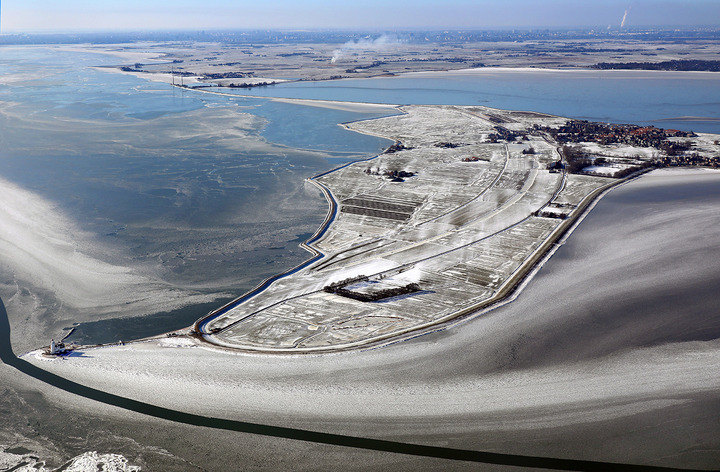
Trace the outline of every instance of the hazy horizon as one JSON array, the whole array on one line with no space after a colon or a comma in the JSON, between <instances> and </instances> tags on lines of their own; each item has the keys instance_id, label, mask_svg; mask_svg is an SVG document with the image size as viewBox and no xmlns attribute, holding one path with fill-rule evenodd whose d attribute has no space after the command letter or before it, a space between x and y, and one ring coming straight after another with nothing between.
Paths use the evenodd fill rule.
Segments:
<instances>
[{"instance_id":1,"label":"hazy horizon","mask_svg":"<svg viewBox=\"0 0 720 472\"><path fill-rule=\"evenodd\" d=\"M281 30L376 30L441 29L466 30L528 28L596 28L619 27L624 19L625 27L717 26L720 15L720 2L705 0L589 0L582 2L563 0L549 0L542 2L530 0L512 0L501 2L494 0L452 0L445 2L430 0L363 1L350 4L337 4L329 0L270 0L260 6L247 1L207 0L201 4L188 0L110 0L95 2L84 0L67 0L60 3L47 0L26 0L22 2L3 2L1 6L0 31L4 33L60 33L107 32L276 29Z\"/></svg>"}]
</instances>

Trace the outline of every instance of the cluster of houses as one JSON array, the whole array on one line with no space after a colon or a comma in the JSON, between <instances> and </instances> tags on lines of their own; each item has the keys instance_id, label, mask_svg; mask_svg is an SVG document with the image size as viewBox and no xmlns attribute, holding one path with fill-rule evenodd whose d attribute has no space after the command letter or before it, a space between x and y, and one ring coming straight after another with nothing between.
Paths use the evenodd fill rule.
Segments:
<instances>
[{"instance_id":1,"label":"cluster of houses","mask_svg":"<svg viewBox=\"0 0 720 472\"><path fill-rule=\"evenodd\" d=\"M622 144L638 147L653 147L661 151L660 155L650 159L635 158L643 162L636 161L634 165L626 166L614 173L614 177L620 178L642 169L650 167L677 166L697 166L720 167L720 156L703 154L691 151L694 145L691 140L675 139L669 138L693 138L698 136L692 132L658 128L651 126L621 125L592 122L581 120L571 120L558 128L542 127L534 124L533 130L550 134L558 143L563 143L562 152L567 163L568 173L584 173L589 165L603 165L604 158L595 158L580 146L574 143L593 142L603 145ZM562 162L557 162L547 166L552 171L562 170Z\"/></svg>"},{"instance_id":2,"label":"cluster of houses","mask_svg":"<svg viewBox=\"0 0 720 472\"><path fill-rule=\"evenodd\" d=\"M534 125L534 129L549 133L557 142L562 143L593 142L604 145L620 143L638 147L655 147L659 149L677 144L668 142L669 137L696 137L695 133L676 130L667 130L650 126L643 127L635 125L614 124L593 122L582 120L570 120L564 125L556 128Z\"/></svg>"},{"instance_id":3,"label":"cluster of houses","mask_svg":"<svg viewBox=\"0 0 720 472\"><path fill-rule=\"evenodd\" d=\"M384 152L384 154L391 154L404 150L410 150L414 147L406 146L400 141L397 141L392 145L387 148Z\"/></svg>"},{"instance_id":4,"label":"cluster of houses","mask_svg":"<svg viewBox=\"0 0 720 472\"><path fill-rule=\"evenodd\" d=\"M663 161L664 164L670 166L703 166L716 168L720 167L720 155L715 156L701 155L697 153L692 153L690 154L679 154L665 157Z\"/></svg>"},{"instance_id":5,"label":"cluster of houses","mask_svg":"<svg viewBox=\"0 0 720 472\"><path fill-rule=\"evenodd\" d=\"M488 135L488 142L495 143L501 140L509 142L513 142L521 135L504 127L500 126L494 126L494 132ZM523 139L527 139L526 137Z\"/></svg>"}]
</instances>

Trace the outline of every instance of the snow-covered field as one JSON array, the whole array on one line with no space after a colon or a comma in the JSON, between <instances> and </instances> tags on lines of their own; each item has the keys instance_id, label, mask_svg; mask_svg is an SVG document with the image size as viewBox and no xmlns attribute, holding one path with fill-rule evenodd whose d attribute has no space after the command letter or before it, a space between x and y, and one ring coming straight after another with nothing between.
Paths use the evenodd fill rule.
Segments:
<instances>
[{"instance_id":1,"label":"snow-covered field","mask_svg":"<svg viewBox=\"0 0 720 472\"><path fill-rule=\"evenodd\" d=\"M625 158L629 159L638 158L638 157L643 159L656 158L660 156L660 151L651 147L639 147L620 144L602 145L592 142L585 142L581 143L577 143L583 148L583 150L596 156L603 156L615 158Z\"/></svg>"},{"instance_id":2,"label":"snow-covered field","mask_svg":"<svg viewBox=\"0 0 720 472\"><path fill-rule=\"evenodd\" d=\"M91 451L82 454L72 459L65 465L61 468L65 472L139 472L141 468L129 464L126 458L118 454L100 454L95 451ZM49 472L59 470L55 468L47 468L44 462L26 454L17 454L0 451L0 468L3 470L11 470L15 472Z\"/></svg>"},{"instance_id":3,"label":"snow-covered field","mask_svg":"<svg viewBox=\"0 0 720 472\"><path fill-rule=\"evenodd\" d=\"M618 171L622 170L622 167L614 166L602 166L594 165L583 168L583 172L599 174L605 175L612 176Z\"/></svg>"}]
</instances>

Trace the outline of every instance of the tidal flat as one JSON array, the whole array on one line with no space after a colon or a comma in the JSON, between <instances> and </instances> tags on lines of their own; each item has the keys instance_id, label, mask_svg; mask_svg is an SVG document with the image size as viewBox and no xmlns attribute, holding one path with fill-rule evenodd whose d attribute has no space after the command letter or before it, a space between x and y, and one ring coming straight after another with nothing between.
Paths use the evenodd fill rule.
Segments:
<instances>
[{"instance_id":1,"label":"tidal flat","mask_svg":"<svg viewBox=\"0 0 720 472\"><path fill-rule=\"evenodd\" d=\"M712 368L718 361L716 298L720 282L717 266L719 182L716 172L662 170L616 189L602 199L514 301L456 327L379 349L322 356L263 356L222 352L169 339L100 349L59 362L27 353L22 359L77 381L112 392L202 414L363 436L507 453L710 469L719 461L717 384ZM264 118L297 127L292 139L312 140L299 152L280 138L284 128L245 116L243 106L264 114L257 101L217 102L127 77L77 76L74 71L100 63L99 56L65 56L67 65L42 69L24 57L22 89L1 87L4 110L15 108L0 128L4 143L19 142L25 150L3 148L3 177L14 186L41 199L42 207L63 215L63 228L80 228L92 243L79 250L57 239L61 254L79 254L159 280L160 285L220 297L307 258L297 243L316 229L326 208L319 194L300 185L304 177L355 158L373 156L389 142L344 131L335 124L364 117L353 112L324 121L310 111L302 123L291 119L298 106L278 107ZM230 462L248 470L289 469L394 469L399 470L478 469L474 464L366 451L178 424L91 401L49 386L2 364L2 448L38 456L57 468L76 456L95 450L117 453L146 470L223 470ZM94 309L79 317L76 308L35 302L38 288L9 273L2 294L13 330L13 348L19 354L47 342L48 337L77 321L131 316L135 310L101 314ZM107 81L118 95L53 102L60 80L76 85L79 96ZM226 188L229 177L221 169L241 162L230 175L250 188L252 206L216 205L225 198L239 196ZM178 253L208 239L206 259L188 259L186 272L162 269ZM194 205L223 214L229 227L211 231L200 222L214 221L210 215L186 213ZM212 236L217 231L234 239L245 218L264 229L232 244ZM85 165L73 142L89 146L87 155L103 157L95 166ZM157 236L175 235L163 248L144 249ZM261 179L251 172L254 163L274 169ZM144 181L166 173L173 170L172 184ZM176 144L198 148L196 153L167 153ZM337 133L329 150L321 143L324 133ZM198 190L213 181L223 191L203 193ZM206 154L219 160L214 168L200 158ZM209 275L220 277L220 283L202 285ZM55 324L50 315L64 311L64 318ZM265 234L280 235L267 248ZM50 146L41 146L36 136L47 136ZM179 103L180 110L166 110L168 102ZM112 211L119 224L102 217ZM120 116L120 125L104 120ZM34 172L21 159L32 159ZM138 92L139 102L125 102ZM180 126L180 135L165 134ZM156 220L167 211L173 218ZM508 470L488 465L484 470Z\"/></svg>"}]
</instances>

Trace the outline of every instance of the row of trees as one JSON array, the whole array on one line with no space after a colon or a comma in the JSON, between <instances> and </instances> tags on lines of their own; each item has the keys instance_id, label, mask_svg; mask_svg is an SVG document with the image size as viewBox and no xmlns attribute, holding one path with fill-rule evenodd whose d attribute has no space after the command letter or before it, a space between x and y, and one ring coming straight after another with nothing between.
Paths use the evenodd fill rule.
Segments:
<instances>
[{"instance_id":1,"label":"row of trees","mask_svg":"<svg viewBox=\"0 0 720 472\"><path fill-rule=\"evenodd\" d=\"M593 66L598 69L627 69L650 70L692 71L707 71L720 72L720 61L714 60L669 60L671 61L651 62L636 62L614 63L601 62Z\"/></svg>"},{"instance_id":2,"label":"row of trees","mask_svg":"<svg viewBox=\"0 0 720 472\"><path fill-rule=\"evenodd\" d=\"M567 163L566 169L570 173L581 173L584 168L592 165L596 162L591 158L579 146L565 145L561 149Z\"/></svg>"}]
</instances>

